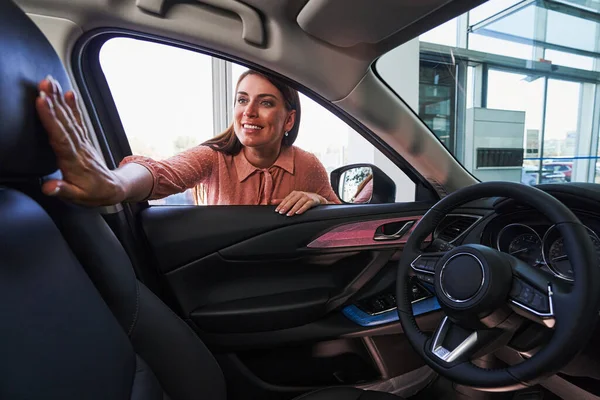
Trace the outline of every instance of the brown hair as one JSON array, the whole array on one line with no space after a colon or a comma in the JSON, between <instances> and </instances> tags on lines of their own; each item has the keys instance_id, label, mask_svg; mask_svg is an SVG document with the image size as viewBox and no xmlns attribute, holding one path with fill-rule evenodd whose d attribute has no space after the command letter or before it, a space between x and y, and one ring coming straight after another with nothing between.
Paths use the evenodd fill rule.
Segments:
<instances>
[{"instance_id":1,"label":"brown hair","mask_svg":"<svg viewBox=\"0 0 600 400\"><path fill-rule=\"evenodd\" d=\"M266 79L280 91L284 100L286 109L289 111L296 110L294 126L288 131L288 135L283 137L282 142L282 146L291 146L295 141L297 137L300 123L301 109L298 92L281 81L277 79L253 70L248 70L240 75L236 85L236 90L242 80L249 75L257 75ZM234 131L233 122L226 130L217 136L202 143L214 150L222 152L229 155L235 155L239 153L243 147L241 143L238 139Z\"/></svg>"}]
</instances>

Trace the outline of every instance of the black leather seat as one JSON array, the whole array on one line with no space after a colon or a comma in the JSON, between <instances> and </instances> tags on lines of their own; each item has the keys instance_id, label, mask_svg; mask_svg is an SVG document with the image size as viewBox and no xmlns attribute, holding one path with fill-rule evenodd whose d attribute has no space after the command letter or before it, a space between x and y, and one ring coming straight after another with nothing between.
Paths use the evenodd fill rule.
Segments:
<instances>
[{"instance_id":1,"label":"black leather seat","mask_svg":"<svg viewBox=\"0 0 600 400\"><path fill-rule=\"evenodd\" d=\"M68 89L69 83L61 62L43 35L26 15L11 1L0 1L0 122L0 312L2 326L0 333L0 399L173 399L226 399L225 381L217 362L195 333L135 277L130 261L120 243L98 213L40 194L40 179L57 171L56 162L34 108L38 82L49 73ZM332 399L399 399L392 395L349 388L336 388L319 391L300 397L309 400Z\"/></svg>"}]
</instances>

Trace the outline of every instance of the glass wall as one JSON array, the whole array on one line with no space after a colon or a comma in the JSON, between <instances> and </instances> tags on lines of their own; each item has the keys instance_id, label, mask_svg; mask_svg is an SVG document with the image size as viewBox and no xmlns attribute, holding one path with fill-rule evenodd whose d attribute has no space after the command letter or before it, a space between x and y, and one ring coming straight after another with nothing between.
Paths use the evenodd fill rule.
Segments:
<instances>
[{"instance_id":1,"label":"glass wall","mask_svg":"<svg viewBox=\"0 0 600 400\"><path fill-rule=\"evenodd\" d=\"M582 4L549 0L543 3L513 0L490 0L482 5L420 36L419 115L447 148L480 180L502 179L531 184L580 181L600 182L599 115L597 84L600 80L600 22L600 10L593 8L580 13L573 11Z\"/></svg>"},{"instance_id":2,"label":"glass wall","mask_svg":"<svg viewBox=\"0 0 600 400\"><path fill-rule=\"evenodd\" d=\"M455 125L455 96L456 86L455 82L456 70L456 66L447 64L429 62L421 60L420 65L419 76L419 115L442 141L447 148L454 149Z\"/></svg>"},{"instance_id":3,"label":"glass wall","mask_svg":"<svg viewBox=\"0 0 600 400\"><path fill-rule=\"evenodd\" d=\"M520 111L524 112L524 138L523 147L524 151L523 166L521 177L521 182L531 185L546 182L547 177L542 170L541 155L541 146L543 126L545 87L545 78L541 77L495 69L490 69L488 73L487 86L487 107L492 109Z\"/></svg>"}]
</instances>

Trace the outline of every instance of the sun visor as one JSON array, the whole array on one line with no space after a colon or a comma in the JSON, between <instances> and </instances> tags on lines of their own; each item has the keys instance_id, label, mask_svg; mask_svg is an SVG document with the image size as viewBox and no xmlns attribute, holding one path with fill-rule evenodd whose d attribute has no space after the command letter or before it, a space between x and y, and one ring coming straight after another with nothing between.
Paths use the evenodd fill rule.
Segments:
<instances>
[{"instance_id":1,"label":"sun visor","mask_svg":"<svg viewBox=\"0 0 600 400\"><path fill-rule=\"evenodd\" d=\"M348 0L309 0L297 16L297 23L307 33L321 40L338 47L351 47L360 43L375 44L421 19L436 10L451 2L450 0L361 0L352 2L352 7L348 7Z\"/></svg>"}]
</instances>

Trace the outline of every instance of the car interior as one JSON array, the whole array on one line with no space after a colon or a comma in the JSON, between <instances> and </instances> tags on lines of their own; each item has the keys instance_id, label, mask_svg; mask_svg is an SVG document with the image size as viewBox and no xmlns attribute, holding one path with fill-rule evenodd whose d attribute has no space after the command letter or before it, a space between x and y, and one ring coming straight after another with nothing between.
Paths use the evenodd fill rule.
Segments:
<instances>
[{"instance_id":1,"label":"car interior","mask_svg":"<svg viewBox=\"0 0 600 400\"><path fill-rule=\"evenodd\" d=\"M523 185L519 165L517 182L481 179L464 167L398 92L382 79L374 63L383 55L484 2L453 1L359 0L4 0L0 2L0 294L3 300L0 399L282 399L577 399L600 398L600 338L597 321L600 309L600 184L574 181ZM91 137L111 169L132 152L118 108L99 60L103 44L116 37L168 44L241 64L282 79L344 121L400 171L405 182L374 164L360 162L334 169L329 178L343 205L322 205L290 219L273 212L273 206L158 205L145 201L91 209L42 194L40 184L61 174L35 108L39 82L49 75L78 94ZM369 204L353 204L357 183L367 175L374 182ZM408 181L413 200L396 202Z\"/></svg>"}]
</instances>

